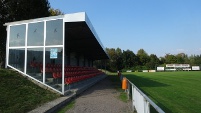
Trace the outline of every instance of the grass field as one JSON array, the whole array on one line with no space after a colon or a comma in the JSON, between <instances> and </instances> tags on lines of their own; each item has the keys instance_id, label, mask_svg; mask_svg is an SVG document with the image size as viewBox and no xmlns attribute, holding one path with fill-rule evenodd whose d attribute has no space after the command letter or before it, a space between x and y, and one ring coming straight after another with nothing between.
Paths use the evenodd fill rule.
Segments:
<instances>
[{"instance_id":1,"label":"grass field","mask_svg":"<svg viewBox=\"0 0 201 113\"><path fill-rule=\"evenodd\" d=\"M145 73L140 72L128 73L123 73L124 77L125 76L131 81L148 96L167 113L201 113L201 71L199 72L167 72ZM0 113L17 113L15 112L21 113L29 111L42 104L49 101L59 97L59 96L52 93L39 87L26 79L26 78L21 76L16 72L5 69L0 69ZM119 79L116 74L112 73L116 76L108 76L117 90L122 91L120 88L121 84ZM121 97L125 100L124 97L125 96Z\"/></svg>"},{"instance_id":2,"label":"grass field","mask_svg":"<svg viewBox=\"0 0 201 113\"><path fill-rule=\"evenodd\" d=\"M19 73L6 69L0 69L0 113L25 113L33 109L42 104L54 99L58 98L59 96L47 90L41 88L20 75L19 74Z\"/></svg>"},{"instance_id":3,"label":"grass field","mask_svg":"<svg viewBox=\"0 0 201 113\"><path fill-rule=\"evenodd\" d=\"M136 72L134 73L123 73L124 77L125 76L131 81L149 97L167 113L200 113L201 111L201 106L200 108L201 102L201 72L164 72L148 73Z\"/></svg>"}]
</instances>

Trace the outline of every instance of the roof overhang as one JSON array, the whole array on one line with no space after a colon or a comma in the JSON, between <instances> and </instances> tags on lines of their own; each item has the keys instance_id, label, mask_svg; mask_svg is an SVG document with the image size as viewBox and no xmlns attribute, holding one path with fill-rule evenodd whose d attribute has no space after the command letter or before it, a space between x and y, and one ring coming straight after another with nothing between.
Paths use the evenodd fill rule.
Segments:
<instances>
[{"instance_id":1,"label":"roof overhang","mask_svg":"<svg viewBox=\"0 0 201 113\"><path fill-rule=\"evenodd\" d=\"M107 59L109 58L100 40L91 23L86 14L86 13L82 12L84 13L76 13L72 14L64 15L65 29L65 42L67 50L67 51L79 53L77 54L83 54L89 58L93 59L94 60Z\"/></svg>"},{"instance_id":2,"label":"roof overhang","mask_svg":"<svg viewBox=\"0 0 201 113\"><path fill-rule=\"evenodd\" d=\"M63 19L65 26L65 46L66 52L74 52L81 55L85 55L84 56L93 60L109 59L108 55L105 50L99 38L85 12L81 12L79 13L75 13L62 15L49 17L33 19L7 23L4 24L5 26L12 25L27 23L30 23L40 21L48 20Z\"/></svg>"}]
</instances>

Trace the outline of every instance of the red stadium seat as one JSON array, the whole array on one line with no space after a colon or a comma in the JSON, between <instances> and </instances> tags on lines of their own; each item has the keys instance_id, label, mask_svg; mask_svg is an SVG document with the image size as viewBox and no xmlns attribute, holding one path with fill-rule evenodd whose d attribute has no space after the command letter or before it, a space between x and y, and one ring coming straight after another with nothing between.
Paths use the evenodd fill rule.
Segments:
<instances>
[{"instance_id":1,"label":"red stadium seat","mask_svg":"<svg viewBox=\"0 0 201 113\"><path fill-rule=\"evenodd\" d=\"M52 74L54 79L59 78L57 76L57 72L53 72Z\"/></svg>"}]
</instances>

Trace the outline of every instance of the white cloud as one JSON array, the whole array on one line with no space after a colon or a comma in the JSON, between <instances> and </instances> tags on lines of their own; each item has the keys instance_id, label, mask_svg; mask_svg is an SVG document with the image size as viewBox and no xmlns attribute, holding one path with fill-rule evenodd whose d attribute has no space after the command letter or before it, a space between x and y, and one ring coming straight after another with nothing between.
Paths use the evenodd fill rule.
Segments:
<instances>
[{"instance_id":1,"label":"white cloud","mask_svg":"<svg viewBox=\"0 0 201 113\"><path fill-rule=\"evenodd\" d=\"M175 51L179 52L183 52L187 50L182 49L178 49Z\"/></svg>"},{"instance_id":2,"label":"white cloud","mask_svg":"<svg viewBox=\"0 0 201 113\"><path fill-rule=\"evenodd\" d=\"M180 53L188 53L190 51L187 49L176 49L175 52Z\"/></svg>"}]
</instances>

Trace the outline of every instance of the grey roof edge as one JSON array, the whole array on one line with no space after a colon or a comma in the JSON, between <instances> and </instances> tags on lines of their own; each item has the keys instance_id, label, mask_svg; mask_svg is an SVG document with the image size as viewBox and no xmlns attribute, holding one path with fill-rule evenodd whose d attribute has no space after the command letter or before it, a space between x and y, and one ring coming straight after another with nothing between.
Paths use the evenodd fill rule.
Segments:
<instances>
[{"instance_id":1,"label":"grey roof edge","mask_svg":"<svg viewBox=\"0 0 201 113\"><path fill-rule=\"evenodd\" d=\"M62 15L54 16L45 17L41 18L37 18L33 19L25 20L10 22L5 23L4 26L13 25L27 23L36 22L48 20L58 19L60 18L64 20L64 22L72 22L85 21L85 12L78 12L76 13L71 13Z\"/></svg>"},{"instance_id":2,"label":"grey roof edge","mask_svg":"<svg viewBox=\"0 0 201 113\"><path fill-rule=\"evenodd\" d=\"M29 23L33 22L37 22L46 20L50 20L62 18L65 16L63 15L59 15L57 16L52 16L40 18L31 19L27 20L24 20L12 22L5 23L4 26L12 25L21 24Z\"/></svg>"},{"instance_id":3,"label":"grey roof edge","mask_svg":"<svg viewBox=\"0 0 201 113\"><path fill-rule=\"evenodd\" d=\"M64 20L63 18L64 22L76 22L85 21L85 17L86 13L84 12L76 12L78 13L74 13L66 14L64 16Z\"/></svg>"}]
</instances>

